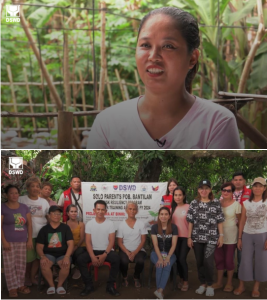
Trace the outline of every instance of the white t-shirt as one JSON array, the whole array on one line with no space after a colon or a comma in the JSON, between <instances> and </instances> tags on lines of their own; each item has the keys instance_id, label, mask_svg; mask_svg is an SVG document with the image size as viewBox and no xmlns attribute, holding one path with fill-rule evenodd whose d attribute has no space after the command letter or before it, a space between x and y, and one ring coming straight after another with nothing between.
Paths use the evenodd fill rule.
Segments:
<instances>
[{"instance_id":1,"label":"white t-shirt","mask_svg":"<svg viewBox=\"0 0 267 300\"><path fill-rule=\"evenodd\" d=\"M136 250L139 245L141 242L141 235L145 235L148 233L143 222L137 219L135 223L133 228L129 227L125 220L121 222L118 228L117 232L116 237L124 239L123 240L123 244L126 248L127 250L132 251ZM140 250L145 251L144 247Z\"/></svg>"},{"instance_id":2,"label":"white t-shirt","mask_svg":"<svg viewBox=\"0 0 267 300\"><path fill-rule=\"evenodd\" d=\"M245 233L252 234L264 233L267 232L267 200L264 201L266 202L259 201L257 202L247 200L243 202L243 206L245 207L246 211L246 215L247 219L243 230Z\"/></svg>"},{"instance_id":3,"label":"white t-shirt","mask_svg":"<svg viewBox=\"0 0 267 300\"><path fill-rule=\"evenodd\" d=\"M238 233L238 229L236 221L236 214L241 214L241 204L236 201L230 205L226 207L222 207L222 210L224 214L225 220L223 223L223 230L224 238L223 236L224 244L235 244L237 243Z\"/></svg>"},{"instance_id":4,"label":"white t-shirt","mask_svg":"<svg viewBox=\"0 0 267 300\"><path fill-rule=\"evenodd\" d=\"M74 193L75 196L78 201L79 204L82 210L83 210L83 200L82 195L81 195L78 193ZM59 206L63 207L64 205L64 194L62 193L60 197L58 202L58 206ZM79 221L83 221L83 216L78 206L77 207L77 212L78 210L77 219ZM72 204L76 205L76 203L72 196L71 198Z\"/></svg>"},{"instance_id":5,"label":"white t-shirt","mask_svg":"<svg viewBox=\"0 0 267 300\"><path fill-rule=\"evenodd\" d=\"M109 234L116 232L114 226L113 222L107 219L102 223L97 223L95 219L91 219L86 225L85 229L85 233L90 234L91 234L91 238L93 250L106 250L109 244Z\"/></svg>"},{"instance_id":6,"label":"white t-shirt","mask_svg":"<svg viewBox=\"0 0 267 300\"><path fill-rule=\"evenodd\" d=\"M194 103L190 109L180 122L166 134L158 139L162 142L166 141L164 146L160 147L151 137L146 130L139 116L137 105L139 97L122 102L106 109L97 115L88 138L87 149L106 149L110 148L115 149L241 149L240 140L236 120L232 112L220 105L204 99L197 97Z\"/></svg>"},{"instance_id":7,"label":"white t-shirt","mask_svg":"<svg viewBox=\"0 0 267 300\"><path fill-rule=\"evenodd\" d=\"M50 207L48 202L44 199L39 197L37 200L32 200L26 195L24 196L20 196L18 201L23 204L27 205L30 210L32 219L32 227L33 231L32 234L32 238L36 238L41 228L47 224L47 221L46 216L48 213L49 207Z\"/></svg>"}]
</instances>

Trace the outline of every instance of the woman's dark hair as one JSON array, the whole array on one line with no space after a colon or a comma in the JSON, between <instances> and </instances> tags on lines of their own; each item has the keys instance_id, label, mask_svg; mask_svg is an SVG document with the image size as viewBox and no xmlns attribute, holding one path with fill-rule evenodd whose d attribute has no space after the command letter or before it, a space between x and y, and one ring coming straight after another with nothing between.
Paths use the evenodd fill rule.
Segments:
<instances>
[{"instance_id":1,"label":"woman's dark hair","mask_svg":"<svg viewBox=\"0 0 267 300\"><path fill-rule=\"evenodd\" d=\"M163 14L168 16L172 18L176 25L176 28L180 31L182 36L186 42L188 50L188 53L192 53L194 49L198 48L200 44L200 40L198 24L196 19L192 15L187 12L175 7L163 7L151 11L141 20L138 32L138 37L144 24L151 16L159 14ZM185 84L186 90L190 93L192 93L192 83L198 69L199 63L197 62L192 69L190 69L185 80Z\"/></svg>"},{"instance_id":2,"label":"woman's dark hair","mask_svg":"<svg viewBox=\"0 0 267 300\"><path fill-rule=\"evenodd\" d=\"M69 205L68 205L66 209L66 213L68 213L69 212L71 208L75 207L77 210L78 212L78 209L76 205L72 204L71 204Z\"/></svg>"},{"instance_id":3,"label":"woman's dark hair","mask_svg":"<svg viewBox=\"0 0 267 300\"><path fill-rule=\"evenodd\" d=\"M19 194L20 192L20 191L18 187L14 185L10 185L12 184L9 185L4 188L4 191L7 195L8 193L8 191L12 188L16 188Z\"/></svg>"},{"instance_id":4,"label":"woman's dark hair","mask_svg":"<svg viewBox=\"0 0 267 300\"><path fill-rule=\"evenodd\" d=\"M161 234L162 234L162 226L161 222L159 218L160 213L162 210L166 210L169 214L170 215L171 215L170 210L168 207L161 207L158 212L158 233ZM172 232L171 222L171 218L170 217L167 223L166 235L167 234L171 234Z\"/></svg>"},{"instance_id":5,"label":"woman's dark hair","mask_svg":"<svg viewBox=\"0 0 267 300\"><path fill-rule=\"evenodd\" d=\"M267 198L267 190L266 188L262 195L262 201L265 202ZM251 194L249 199L250 203L254 198L254 194L252 188L251 190Z\"/></svg>"},{"instance_id":6,"label":"woman's dark hair","mask_svg":"<svg viewBox=\"0 0 267 300\"><path fill-rule=\"evenodd\" d=\"M186 193L184 188L179 186L178 187L174 189L173 194L172 202L171 204L171 208L172 214L173 214L177 206L177 204L174 200L174 195L175 191L181 191L184 197L183 202L185 205L186 201Z\"/></svg>"},{"instance_id":7,"label":"woman's dark hair","mask_svg":"<svg viewBox=\"0 0 267 300\"><path fill-rule=\"evenodd\" d=\"M235 192L235 187L232 182L227 182L223 184L222 183L220 190L221 188L221 191L226 187L230 186L233 194L234 190Z\"/></svg>"},{"instance_id":8,"label":"woman's dark hair","mask_svg":"<svg viewBox=\"0 0 267 300\"><path fill-rule=\"evenodd\" d=\"M53 185L48 181L46 181L41 184L41 188L42 190L45 186L49 186L51 189L52 191L53 189Z\"/></svg>"},{"instance_id":9,"label":"woman's dark hair","mask_svg":"<svg viewBox=\"0 0 267 300\"><path fill-rule=\"evenodd\" d=\"M169 195L170 194L169 187L170 183L173 182L178 186L178 181L174 178L170 178L168 181L167 186L166 195Z\"/></svg>"}]
</instances>

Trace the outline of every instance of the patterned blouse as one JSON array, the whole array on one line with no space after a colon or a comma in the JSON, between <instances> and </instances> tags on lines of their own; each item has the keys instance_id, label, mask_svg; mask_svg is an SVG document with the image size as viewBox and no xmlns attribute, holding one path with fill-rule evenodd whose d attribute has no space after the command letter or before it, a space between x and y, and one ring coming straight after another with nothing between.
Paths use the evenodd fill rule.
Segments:
<instances>
[{"instance_id":1,"label":"patterned blouse","mask_svg":"<svg viewBox=\"0 0 267 300\"><path fill-rule=\"evenodd\" d=\"M193 242L213 244L217 244L218 239L219 235L218 228L217 224L225 221L220 202L217 198L211 201L206 203L200 201L194 200L190 203L190 205L187 216L187 221L193 224L193 228L191 236Z\"/></svg>"}]
</instances>

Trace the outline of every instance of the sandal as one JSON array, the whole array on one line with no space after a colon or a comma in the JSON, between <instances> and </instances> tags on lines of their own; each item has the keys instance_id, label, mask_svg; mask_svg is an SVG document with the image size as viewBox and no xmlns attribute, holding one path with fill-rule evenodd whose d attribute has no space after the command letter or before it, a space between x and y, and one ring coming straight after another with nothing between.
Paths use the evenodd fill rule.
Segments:
<instances>
[{"instance_id":1,"label":"sandal","mask_svg":"<svg viewBox=\"0 0 267 300\"><path fill-rule=\"evenodd\" d=\"M201 285L201 286L194 292L198 294L202 294L206 291L206 287Z\"/></svg>"},{"instance_id":2,"label":"sandal","mask_svg":"<svg viewBox=\"0 0 267 300\"><path fill-rule=\"evenodd\" d=\"M50 287L47 289L47 293L48 295L55 294L55 287Z\"/></svg>"},{"instance_id":3,"label":"sandal","mask_svg":"<svg viewBox=\"0 0 267 300\"><path fill-rule=\"evenodd\" d=\"M17 290L18 289L11 289L9 292L9 297L12 298L18 297Z\"/></svg>"},{"instance_id":4,"label":"sandal","mask_svg":"<svg viewBox=\"0 0 267 300\"><path fill-rule=\"evenodd\" d=\"M57 294L66 294L66 290L62 287L58 287L56 290Z\"/></svg>"},{"instance_id":5,"label":"sandal","mask_svg":"<svg viewBox=\"0 0 267 300\"><path fill-rule=\"evenodd\" d=\"M228 292L232 292L234 288L232 288L234 287L230 285L226 285L224 289L223 290L223 291Z\"/></svg>"},{"instance_id":6,"label":"sandal","mask_svg":"<svg viewBox=\"0 0 267 300\"><path fill-rule=\"evenodd\" d=\"M236 289L235 289L233 293L238 296L242 294L245 290L239 290L238 288Z\"/></svg>"},{"instance_id":7,"label":"sandal","mask_svg":"<svg viewBox=\"0 0 267 300\"><path fill-rule=\"evenodd\" d=\"M134 279L135 285L136 288L140 288L141 286L140 280L138 279Z\"/></svg>"},{"instance_id":8,"label":"sandal","mask_svg":"<svg viewBox=\"0 0 267 300\"><path fill-rule=\"evenodd\" d=\"M210 286L208 288L207 286L206 293L206 294L204 295L209 296L213 297L214 295L214 288Z\"/></svg>"},{"instance_id":9,"label":"sandal","mask_svg":"<svg viewBox=\"0 0 267 300\"><path fill-rule=\"evenodd\" d=\"M29 288L26 286L22 286L18 288L18 292L24 294L29 294L31 292Z\"/></svg>"},{"instance_id":10,"label":"sandal","mask_svg":"<svg viewBox=\"0 0 267 300\"><path fill-rule=\"evenodd\" d=\"M252 297L255 298L259 297L260 296L260 292L258 291L252 291Z\"/></svg>"},{"instance_id":11,"label":"sandal","mask_svg":"<svg viewBox=\"0 0 267 300\"><path fill-rule=\"evenodd\" d=\"M128 287L129 284L128 279L127 277L122 279L125 281L121 284L125 287Z\"/></svg>"},{"instance_id":12,"label":"sandal","mask_svg":"<svg viewBox=\"0 0 267 300\"><path fill-rule=\"evenodd\" d=\"M181 288L181 291L185 292L188 291L189 285L188 284L186 285L183 284Z\"/></svg>"}]
</instances>

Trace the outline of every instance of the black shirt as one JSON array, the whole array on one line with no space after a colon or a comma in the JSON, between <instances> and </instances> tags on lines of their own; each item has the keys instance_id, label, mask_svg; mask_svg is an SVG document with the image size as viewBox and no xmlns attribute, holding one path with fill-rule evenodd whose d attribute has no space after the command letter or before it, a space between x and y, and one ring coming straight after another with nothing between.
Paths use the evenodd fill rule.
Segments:
<instances>
[{"instance_id":1,"label":"black shirt","mask_svg":"<svg viewBox=\"0 0 267 300\"><path fill-rule=\"evenodd\" d=\"M172 233L167 235L166 234L166 230L162 230L163 232L162 234L158 234L158 224L154 224L151 229L151 235L157 235L158 242L158 246L160 251L164 251L168 253L169 252L172 245L172 236L174 235L178 235L178 229L176 225L175 224L171 224L172 229ZM164 240L165 238L165 242Z\"/></svg>"},{"instance_id":2,"label":"black shirt","mask_svg":"<svg viewBox=\"0 0 267 300\"><path fill-rule=\"evenodd\" d=\"M44 254L49 254L54 256L55 257L65 256L68 246L66 241L73 240L73 235L69 226L65 224L61 223L58 227L54 229L50 224L48 224L41 228L36 239L36 243L39 243L44 245L44 246L43 250Z\"/></svg>"}]
</instances>

